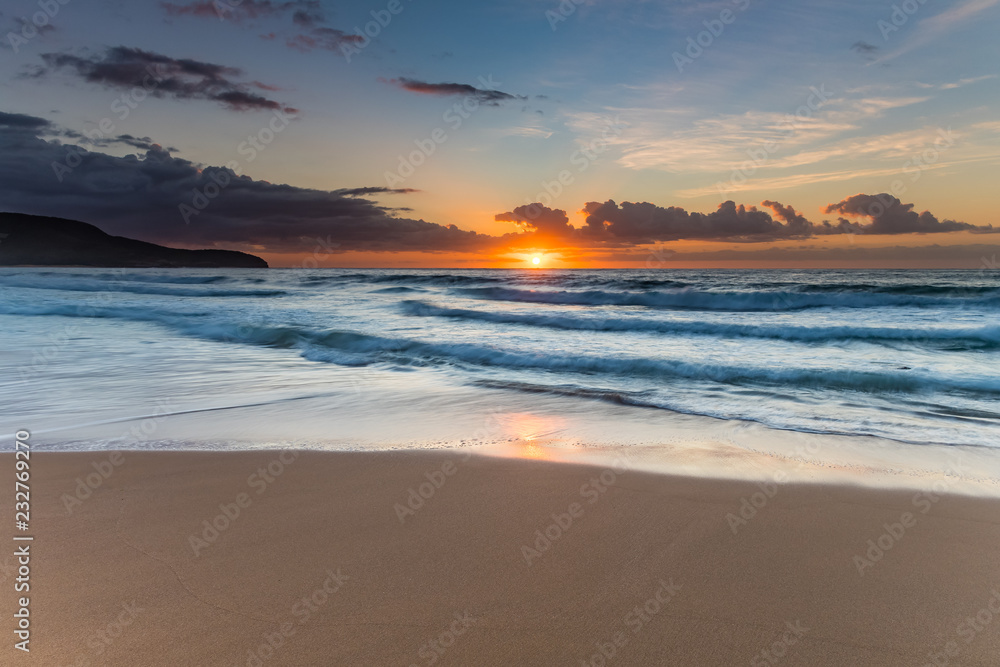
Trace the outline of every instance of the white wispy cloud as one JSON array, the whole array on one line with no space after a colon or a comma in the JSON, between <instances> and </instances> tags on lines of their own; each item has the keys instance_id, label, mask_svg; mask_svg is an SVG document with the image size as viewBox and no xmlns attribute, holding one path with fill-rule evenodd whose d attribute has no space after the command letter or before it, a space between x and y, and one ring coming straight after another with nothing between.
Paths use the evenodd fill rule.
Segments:
<instances>
[{"instance_id":1,"label":"white wispy cloud","mask_svg":"<svg viewBox=\"0 0 1000 667\"><path fill-rule=\"evenodd\" d=\"M502 133L506 136L535 137L546 139L552 136L553 132L547 129L536 127L519 126L508 128Z\"/></svg>"},{"instance_id":2,"label":"white wispy cloud","mask_svg":"<svg viewBox=\"0 0 1000 667\"><path fill-rule=\"evenodd\" d=\"M923 19L905 42L897 49L868 64L873 65L880 64L898 57L917 48L924 46L937 40L950 31L974 18L979 14L997 5L1000 0L965 0L933 16Z\"/></svg>"},{"instance_id":3,"label":"white wispy cloud","mask_svg":"<svg viewBox=\"0 0 1000 667\"><path fill-rule=\"evenodd\" d=\"M577 114L566 124L581 136L593 136L598 132L599 118L617 115L624 119L626 126L621 133L608 140L618 151L617 163L629 169L659 169L674 172L718 172L731 170L746 162L751 154L766 150L768 166L779 166L777 157L784 156L781 166L810 163L848 154L887 152L890 157L912 146L918 139L908 139L901 133L875 139L857 138L842 146L828 144L841 134L862 130L864 122L892 110L926 101L926 97L880 97L829 98L808 114L796 115L790 112L758 111L699 118L694 110L640 107L607 109L607 114Z\"/></svg>"},{"instance_id":4,"label":"white wispy cloud","mask_svg":"<svg viewBox=\"0 0 1000 667\"><path fill-rule=\"evenodd\" d=\"M842 181L874 177L897 178L904 173L904 167L898 164L890 167L862 169L850 168L840 170L778 176L767 178L755 178L742 183L726 183L725 193L727 197L733 192L758 191L769 191L804 186L818 183ZM965 164L986 162L997 164L1000 160L996 155L984 155L970 158L947 161L943 160L932 164L924 164L919 167L920 172L937 170ZM720 189L715 185L678 190L676 195L683 198L692 198L710 195L720 195Z\"/></svg>"},{"instance_id":5,"label":"white wispy cloud","mask_svg":"<svg viewBox=\"0 0 1000 667\"><path fill-rule=\"evenodd\" d=\"M997 75L993 74L991 75L986 75L977 77L961 79L955 82L943 84L939 88L943 90L960 88L967 85L990 79L997 78Z\"/></svg>"}]
</instances>

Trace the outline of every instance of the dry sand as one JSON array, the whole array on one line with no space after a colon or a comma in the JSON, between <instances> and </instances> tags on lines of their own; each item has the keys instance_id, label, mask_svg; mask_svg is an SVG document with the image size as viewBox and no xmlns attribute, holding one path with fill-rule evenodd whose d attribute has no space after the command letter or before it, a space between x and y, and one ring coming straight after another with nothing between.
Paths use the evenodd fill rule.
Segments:
<instances>
[{"instance_id":1,"label":"dry sand","mask_svg":"<svg viewBox=\"0 0 1000 667\"><path fill-rule=\"evenodd\" d=\"M0 664L57 665L827 665L1000 665L1000 612L1000 556L1000 501L953 496L915 498L915 493L817 485L768 487L772 497L752 483L703 480L545 462L436 452L291 454L259 453L125 452L119 466L108 463L109 453L35 453L32 458L31 653L16 651L9 631ZM15 609L13 556L1 556L5 609ZM891 548L860 575L858 560L880 536ZM77 479L98 481L95 465L112 474L77 504ZM761 506L744 524L734 522L744 498ZM430 496L412 513L400 513L412 491ZM13 492L13 457L5 454L0 467ZM220 505L242 505L236 519L221 519ZM885 537L887 523L899 537ZM206 531L206 520L223 529Z\"/></svg>"}]
</instances>

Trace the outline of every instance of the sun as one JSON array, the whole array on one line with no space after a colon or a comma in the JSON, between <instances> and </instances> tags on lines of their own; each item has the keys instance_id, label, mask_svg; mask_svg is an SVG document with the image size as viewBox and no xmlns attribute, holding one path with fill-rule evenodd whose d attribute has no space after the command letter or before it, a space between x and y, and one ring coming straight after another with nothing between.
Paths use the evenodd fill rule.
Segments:
<instances>
[{"instance_id":1,"label":"sun","mask_svg":"<svg viewBox=\"0 0 1000 667\"><path fill-rule=\"evenodd\" d=\"M541 258L538 256L534 256L531 261L533 265L538 266L541 262Z\"/></svg>"}]
</instances>

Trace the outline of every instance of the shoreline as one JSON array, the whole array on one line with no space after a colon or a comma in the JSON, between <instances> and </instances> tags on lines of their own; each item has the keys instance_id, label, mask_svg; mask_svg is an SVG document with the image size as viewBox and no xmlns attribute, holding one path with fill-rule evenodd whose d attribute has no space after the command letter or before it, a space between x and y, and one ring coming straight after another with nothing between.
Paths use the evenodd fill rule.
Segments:
<instances>
[{"instance_id":1,"label":"shoreline","mask_svg":"<svg viewBox=\"0 0 1000 667\"><path fill-rule=\"evenodd\" d=\"M396 372L363 369L324 383L322 393L299 390L232 404L194 406L168 397L149 403L125 418L85 422L83 415L61 416L69 422L42 430L32 429L38 453L120 451L249 452L285 448L319 452L430 452L453 449L506 458L527 458L601 466L625 452L635 468L652 473L737 481L766 481L780 471L788 482L863 486L876 489L919 489L943 483L947 492L1000 498L1000 461L995 448L979 445L910 444L876 436L812 433L771 427L759 423L549 396L543 402L503 390L479 388L461 391L434 377L420 377L417 387L400 391ZM392 412L394 419L384 420L383 411ZM321 379L308 374L310 384Z\"/></svg>"},{"instance_id":2,"label":"shoreline","mask_svg":"<svg viewBox=\"0 0 1000 667\"><path fill-rule=\"evenodd\" d=\"M34 658L49 664L403 664L597 664L777 664L846 664L925 665L938 653L956 665L989 665L1000 652L1000 616L976 631L963 620L1000 603L995 553L1000 545L1000 499L832 484L761 483L655 474L621 464L616 467L470 454L466 451L324 452L275 449L238 452L33 452L32 639ZM13 454L0 457L5 476L13 477Z\"/></svg>"}]
</instances>

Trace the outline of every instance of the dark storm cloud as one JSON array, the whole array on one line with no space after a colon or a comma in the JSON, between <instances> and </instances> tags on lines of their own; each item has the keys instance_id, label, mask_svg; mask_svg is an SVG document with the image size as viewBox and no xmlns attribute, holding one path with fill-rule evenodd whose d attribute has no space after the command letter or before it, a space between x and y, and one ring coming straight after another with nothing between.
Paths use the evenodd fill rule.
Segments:
<instances>
[{"instance_id":1,"label":"dark storm cloud","mask_svg":"<svg viewBox=\"0 0 1000 667\"><path fill-rule=\"evenodd\" d=\"M827 205L825 213L839 213L846 216L868 218L871 224L856 224L857 233L886 235L943 233L959 231L970 231L978 233L993 233L1000 232L1000 228L994 228L990 225L982 227L952 220L940 220L928 211L917 214L914 210L914 204L904 204L897 198L887 193L874 194L876 195L859 194L849 197L838 203ZM847 221L842 219L842 223L851 224Z\"/></svg>"},{"instance_id":2,"label":"dark storm cloud","mask_svg":"<svg viewBox=\"0 0 1000 667\"><path fill-rule=\"evenodd\" d=\"M129 146L145 151L156 150L160 151L177 152L178 149L171 147L164 147L154 141L148 137L137 137L127 134L123 134L112 137L102 138L94 138L82 137L81 141L85 142L91 145L102 147L117 144ZM63 136L69 136L76 135L76 133L65 132Z\"/></svg>"},{"instance_id":3,"label":"dark storm cloud","mask_svg":"<svg viewBox=\"0 0 1000 667\"><path fill-rule=\"evenodd\" d=\"M52 123L44 119L24 114L0 112L0 129L20 129L30 131L36 131L42 129L51 127Z\"/></svg>"},{"instance_id":4,"label":"dark storm cloud","mask_svg":"<svg viewBox=\"0 0 1000 667\"><path fill-rule=\"evenodd\" d=\"M381 186L369 186L357 188L343 189L333 191L337 194L345 196L363 196L375 194L407 194L421 192L417 189L411 188L392 188Z\"/></svg>"},{"instance_id":5,"label":"dark storm cloud","mask_svg":"<svg viewBox=\"0 0 1000 667\"><path fill-rule=\"evenodd\" d=\"M162 147L154 142L148 137L135 137L128 134L124 134L114 138L117 142L147 151L157 149L162 149Z\"/></svg>"},{"instance_id":6,"label":"dark storm cloud","mask_svg":"<svg viewBox=\"0 0 1000 667\"><path fill-rule=\"evenodd\" d=\"M48 122L17 114L3 114L0 126L0 210L62 217L90 222L110 233L164 244L290 252L313 248L319 240L339 251L481 251L494 247L496 238L420 220L393 217L388 210L357 195L394 191L383 188L357 188L331 192L258 181L221 167L200 167L151 143L144 154L118 157L40 138L31 128L43 130ZM189 223L185 223L180 206L187 206Z\"/></svg>"},{"instance_id":7,"label":"dark storm cloud","mask_svg":"<svg viewBox=\"0 0 1000 667\"><path fill-rule=\"evenodd\" d=\"M495 105L509 101L523 101L529 99L525 96L512 94L492 89L481 89L468 84L452 83L431 83L403 77L386 81L391 84L408 91L423 94L442 96L454 96L473 97L484 103Z\"/></svg>"},{"instance_id":8,"label":"dark storm cloud","mask_svg":"<svg viewBox=\"0 0 1000 667\"><path fill-rule=\"evenodd\" d=\"M211 100L233 111L268 110L283 110L294 114L294 109L256 93L253 89L269 90L273 88L257 82L241 82L236 79L242 75L241 69L189 59L179 59L135 48L121 46L109 48L100 54L81 56L65 52L41 54L45 65L34 72L33 76L42 77L59 70L69 71L87 82L113 88L130 90L143 87L151 96Z\"/></svg>"}]
</instances>

